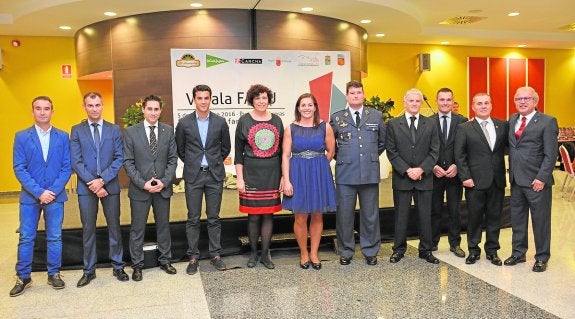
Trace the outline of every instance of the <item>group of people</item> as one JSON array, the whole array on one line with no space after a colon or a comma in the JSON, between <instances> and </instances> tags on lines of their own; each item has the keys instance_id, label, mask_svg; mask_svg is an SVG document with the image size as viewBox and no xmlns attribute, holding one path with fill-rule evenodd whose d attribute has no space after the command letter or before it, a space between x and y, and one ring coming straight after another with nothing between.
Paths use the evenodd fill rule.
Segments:
<instances>
[{"instance_id":1,"label":"group of people","mask_svg":"<svg viewBox=\"0 0 575 319\"><path fill-rule=\"evenodd\" d=\"M419 240L419 258L435 264L440 262L433 254L440 240L442 211L445 204L449 213L448 239L451 251L460 258L466 255L460 245L461 224L459 211L463 187L466 192L468 212L467 238L469 255L464 262L471 265L481 258L480 244L484 220L486 228L485 257L496 265L513 265L526 261L528 218L531 211L536 250L533 272L545 271L550 257L550 226L552 173L557 155L557 119L537 111L538 94L530 87L519 88L513 97L518 111L508 122L491 118L491 97L485 93L476 94L471 102L475 117L470 120L452 111L454 96L449 88L439 89L436 98L438 113L431 117L420 115L423 93L416 89L408 90L403 99L405 113L385 123L380 112L363 104L365 98L362 83L351 80L346 86L346 108L332 114L328 123L320 120L318 100L310 93L301 94L294 106L294 122L284 127L281 118L267 109L275 101L271 89L260 84L252 85L246 93L246 101L253 109L239 118L235 134L235 164L240 212L248 214L248 233L251 251L246 265L251 268L259 262L268 269L274 268L270 253L274 214L284 209L294 213L294 232L300 251L299 267L319 270L322 266L318 251L323 229L322 213L336 211L336 231L340 265L349 265L355 253L355 207L359 198L359 247L368 265L376 265L381 242L379 215L380 156L385 150L393 168L392 183L395 212L395 232L391 264L404 258L410 209L413 199L418 218ZM96 278L96 220L100 203L107 223L112 274L120 281L130 280L124 269L122 238L120 228L120 186L118 174L122 165L130 179L128 194L131 208L131 220L129 244L133 281L143 280L144 237L149 210L153 208L161 270L172 275L178 271L171 265L170 200L178 157L184 164L183 176L188 214L186 226L189 262L185 273L192 275L198 272L200 253L198 247L202 201L205 196L210 262L217 271L227 268L221 257L221 225L219 217L225 175L224 162L231 150L231 139L226 119L210 111L212 91L208 85L198 85L192 89L195 111L179 120L175 129L159 121L163 105L159 97L150 95L142 103L143 121L126 129L122 137L120 127L102 119L103 102L100 93L90 92L84 96L83 105L88 119L72 127L71 135L52 126L53 104L48 96L40 96L31 101L35 125L16 134L14 146L14 171L21 185L17 281L9 296L19 296L29 286L35 237L40 216L43 211L46 226L48 283L58 290L66 286L59 274L62 252L62 227L67 183L73 170L78 176L77 193L83 232L84 271L76 287L86 286ZM506 182L504 156L509 152L513 254L503 262L498 258L500 219ZM329 165L333 158L335 162L335 180Z\"/></svg>"}]
</instances>

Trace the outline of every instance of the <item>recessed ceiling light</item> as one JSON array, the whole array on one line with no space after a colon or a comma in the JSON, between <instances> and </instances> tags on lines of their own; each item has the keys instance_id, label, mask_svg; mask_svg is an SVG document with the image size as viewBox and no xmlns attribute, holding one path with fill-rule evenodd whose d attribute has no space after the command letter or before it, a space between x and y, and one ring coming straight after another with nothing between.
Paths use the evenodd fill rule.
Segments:
<instances>
[{"instance_id":1,"label":"recessed ceiling light","mask_svg":"<svg viewBox=\"0 0 575 319\"><path fill-rule=\"evenodd\" d=\"M115 12L107 11L109 12L105 12L104 15L112 17L112 16L116 16L118 14Z\"/></svg>"},{"instance_id":2,"label":"recessed ceiling light","mask_svg":"<svg viewBox=\"0 0 575 319\"><path fill-rule=\"evenodd\" d=\"M372 21L368 19L363 19L365 20L361 20L360 23L365 24L371 23Z\"/></svg>"},{"instance_id":3,"label":"recessed ceiling light","mask_svg":"<svg viewBox=\"0 0 575 319\"><path fill-rule=\"evenodd\" d=\"M60 29L65 30L69 30L73 29L69 26L65 25L63 25L59 26Z\"/></svg>"},{"instance_id":4,"label":"recessed ceiling light","mask_svg":"<svg viewBox=\"0 0 575 319\"><path fill-rule=\"evenodd\" d=\"M190 5L191 7L195 7L198 8L203 6L203 4L199 3L191 3Z\"/></svg>"},{"instance_id":5,"label":"recessed ceiling light","mask_svg":"<svg viewBox=\"0 0 575 319\"><path fill-rule=\"evenodd\" d=\"M304 7L300 9L302 10L300 11L309 12L315 10L311 7Z\"/></svg>"},{"instance_id":6,"label":"recessed ceiling light","mask_svg":"<svg viewBox=\"0 0 575 319\"><path fill-rule=\"evenodd\" d=\"M523 48L527 47L527 45L525 44L521 44L516 47Z\"/></svg>"},{"instance_id":7,"label":"recessed ceiling light","mask_svg":"<svg viewBox=\"0 0 575 319\"><path fill-rule=\"evenodd\" d=\"M520 13L518 12L510 12L512 13L508 13L509 18L510 17L514 17L520 15Z\"/></svg>"},{"instance_id":8,"label":"recessed ceiling light","mask_svg":"<svg viewBox=\"0 0 575 319\"><path fill-rule=\"evenodd\" d=\"M374 36L379 37L383 37L386 35L383 33L378 33Z\"/></svg>"},{"instance_id":9,"label":"recessed ceiling light","mask_svg":"<svg viewBox=\"0 0 575 319\"><path fill-rule=\"evenodd\" d=\"M451 42L447 41L444 41L440 43L443 45L447 45Z\"/></svg>"}]
</instances>

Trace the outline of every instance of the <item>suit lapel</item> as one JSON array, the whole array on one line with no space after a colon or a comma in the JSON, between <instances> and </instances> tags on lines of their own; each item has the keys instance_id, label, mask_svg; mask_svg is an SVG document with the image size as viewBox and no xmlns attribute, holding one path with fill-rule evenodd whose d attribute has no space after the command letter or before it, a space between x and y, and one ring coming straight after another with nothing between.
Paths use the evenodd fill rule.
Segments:
<instances>
[{"instance_id":1,"label":"suit lapel","mask_svg":"<svg viewBox=\"0 0 575 319\"><path fill-rule=\"evenodd\" d=\"M52 128L50 132L50 138L48 152L46 162L49 162L51 157L54 152L55 148L55 146L58 142L57 137L57 135L53 127Z\"/></svg>"},{"instance_id":2,"label":"suit lapel","mask_svg":"<svg viewBox=\"0 0 575 319\"><path fill-rule=\"evenodd\" d=\"M192 132L192 136L197 137L197 142L200 147L205 147L202 143L200 134L199 129L197 118L197 113L193 111L191 120L192 126L191 125ZM208 129L208 135L209 133L209 127ZM206 145L207 143L207 138L206 140Z\"/></svg>"},{"instance_id":3,"label":"suit lapel","mask_svg":"<svg viewBox=\"0 0 575 319\"><path fill-rule=\"evenodd\" d=\"M42 148L38 135L36 128L34 125L29 129L28 133L30 134L30 137L36 147L41 157L43 161L43 155Z\"/></svg>"},{"instance_id":4,"label":"suit lapel","mask_svg":"<svg viewBox=\"0 0 575 319\"><path fill-rule=\"evenodd\" d=\"M92 133L90 126L90 121L86 119L85 123L82 127L83 134L85 135L94 151L98 150L96 148ZM105 129L104 131L102 127L102 133L104 133Z\"/></svg>"},{"instance_id":5,"label":"suit lapel","mask_svg":"<svg viewBox=\"0 0 575 319\"><path fill-rule=\"evenodd\" d=\"M400 119L399 124L400 130L406 135L409 140L410 142L411 140L411 134L409 130L409 124L407 120L404 115L402 115L402 119Z\"/></svg>"},{"instance_id":6,"label":"suit lapel","mask_svg":"<svg viewBox=\"0 0 575 319\"><path fill-rule=\"evenodd\" d=\"M351 113L349 112L351 111L350 109L346 109L343 114L342 119L344 121L353 126L357 128L357 127Z\"/></svg>"},{"instance_id":7,"label":"suit lapel","mask_svg":"<svg viewBox=\"0 0 575 319\"><path fill-rule=\"evenodd\" d=\"M495 127L496 135L496 139L495 144L493 150L495 150L503 140L507 138L508 137L503 135L504 131L503 131L501 123L492 119L493 122Z\"/></svg>"},{"instance_id":8,"label":"suit lapel","mask_svg":"<svg viewBox=\"0 0 575 319\"><path fill-rule=\"evenodd\" d=\"M510 144L515 145L517 142L517 140L515 136L515 128L519 115L520 114L516 113L509 119L509 140Z\"/></svg>"},{"instance_id":9,"label":"suit lapel","mask_svg":"<svg viewBox=\"0 0 575 319\"><path fill-rule=\"evenodd\" d=\"M143 122L140 122L137 127L137 134L139 137L141 145L145 145L146 152L145 153L150 155L148 156L155 158L153 155L149 146L149 142L145 127ZM158 148L160 144L160 132L159 125L156 125L156 136L158 143Z\"/></svg>"},{"instance_id":10,"label":"suit lapel","mask_svg":"<svg viewBox=\"0 0 575 319\"><path fill-rule=\"evenodd\" d=\"M453 140L455 137L455 131L456 127L459 123L456 116L452 113L451 114L451 123L449 127L448 136L447 142L448 140L448 142Z\"/></svg>"},{"instance_id":11,"label":"suit lapel","mask_svg":"<svg viewBox=\"0 0 575 319\"><path fill-rule=\"evenodd\" d=\"M481 126L477 120L477 119L473 121L472 125L481 139L490 150L489 141L487 141L487 139L481 128Z\"/></svg>"},{"instance_id":12,"label":"suit lapel","mask_svg":"<svg viewBox=\"0 0 575 319\"><path fill-rule=\"evenodd\" d=\"M425 135L424 131L427 130L427 129L429 125L428 121L429 119L419 114L418 124L416 130L416 144L417 144L422 136Z\"/></svg>"}]
</instances>

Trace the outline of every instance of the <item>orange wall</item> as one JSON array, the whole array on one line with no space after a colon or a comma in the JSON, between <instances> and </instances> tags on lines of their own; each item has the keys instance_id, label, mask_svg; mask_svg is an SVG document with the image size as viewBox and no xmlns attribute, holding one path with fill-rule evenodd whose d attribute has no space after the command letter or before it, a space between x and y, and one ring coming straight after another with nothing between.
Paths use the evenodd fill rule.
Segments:
<instances>
[{"instance_id":1,"label":"orange wall","mask_svg":"<svg viewBox=\"0 0 575 319\"><path fill-rule=\"evenodd\" d=\"M388 44L368 44L368 76L363 80L367 97L378 94L384 101L391 97L396 103L396 107L392 114L396 115L403 110L402 98L406 90L413 87L417 87L428 96L431 105L435 111L436 107L434 102L436 91L442 87L449 87L455 92L455 98L460 104L460 110L462 114L468 115L467 94L467 57L542 58L546 60L546 98L545 112L558 118L559 126L575 126L575 117L571 107L565 105L565 101L572 101L575 97L575 50L524 49L512 48L496 48L432 45ZM431 53L431 71L418 72L417 56L420 53ZM428 108L424 103L423 109Z\"/></svg>"}]
</instances>

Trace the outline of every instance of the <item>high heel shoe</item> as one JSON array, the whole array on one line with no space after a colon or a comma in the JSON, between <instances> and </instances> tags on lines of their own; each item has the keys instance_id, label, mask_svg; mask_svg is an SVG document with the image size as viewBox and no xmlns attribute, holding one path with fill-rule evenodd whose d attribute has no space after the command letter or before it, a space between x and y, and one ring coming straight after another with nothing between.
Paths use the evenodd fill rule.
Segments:
<instances>
[{"instance_id":1,"label":"high heel shoe","mask_svg":"<svg viewBox=\"0 0 575 319\"><path fill-rule=\"evenodd\" d=\"M311 263L312 268L316 270L320 270L322 267L322 266L321 262L316 263L312 262Z\"/></svg>"},{"instance_id":2,"label":"high heel shoe","mask_svg":"<svg viewBox=\"0 0 575 319\"><path fill-rule=\"evenodd\" d=\"M300 264L299 264L302 269L308 269L310 265L310 261L309 260L304 263L302 265L301 261Z\"/></svg>"}]
</instances>

